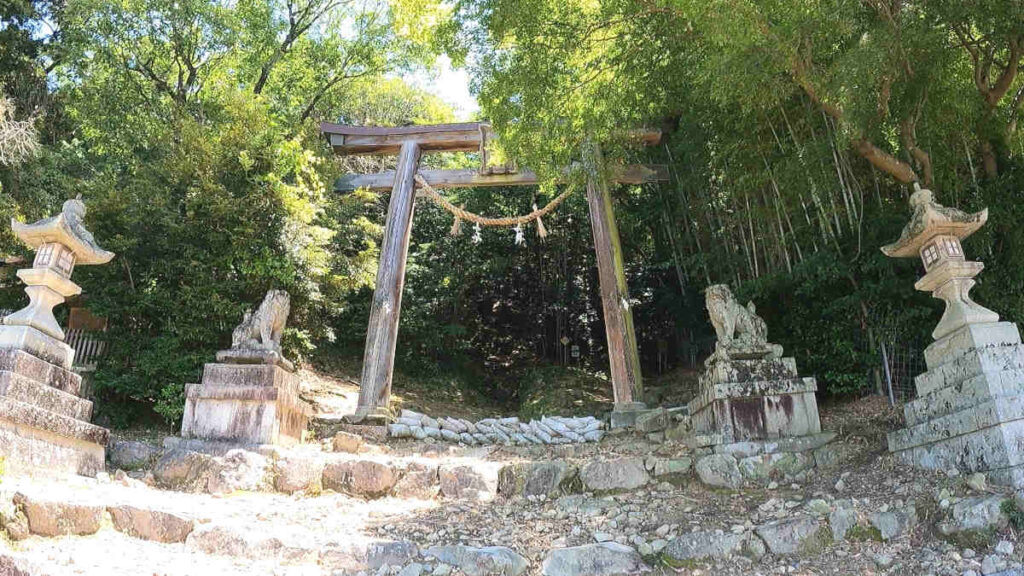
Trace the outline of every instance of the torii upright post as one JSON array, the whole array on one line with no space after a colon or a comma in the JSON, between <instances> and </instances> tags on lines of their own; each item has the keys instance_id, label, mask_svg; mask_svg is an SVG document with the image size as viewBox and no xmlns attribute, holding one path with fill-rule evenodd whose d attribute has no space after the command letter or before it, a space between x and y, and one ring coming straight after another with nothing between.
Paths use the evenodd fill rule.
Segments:
<instances>
[{"instance_id":1,"label":"torii upright post","mask_svg":"<svg viewBox=\"0 0 1024 576\"><path fill-rule=\"evenodd\" d=\"M354 422L387 420L404 278L415 198L414 176L418 172L420 153L443 151L482 151L490 126L478 123L376 128L322 123L321 129L337 154L399 154L397 170L377 174L344 176L336 183L336 191L343 192L362 187L377 191L392 191L385 228L375 292L369 322L359 398ZM615 404L612 420L615 426L630 425L641 408L642 380L618 233L615 223L608 177L603 173L599 147L589 143L584 152L588 173L588 198L597 256ZM537 185L540 179L530 171L504 171L482 170L420 171L430 185L439 188L488 186ZM637 183L668 180L665 166L627 166L615 172L610 179L621 183ZM660 141L660 131L637 132L637 138L648 145Z\"/></svg>"},{"instance_id":2,"label":"torii upright post","mask_svg":"<svg viewBox=\"0 0 1024 576\"><path fill-rule=\"evenodd\" d=\"M613 428L633 425L637 416L645 407L641 402L643 395L642 378L638 350L624 269L620 239L614 215L614 209L600 148L595 142L586 142L583 150L584 164L587 175L587 196L595 248L604 315L607 345L615 406L611 423Z\"/></svg>"},{"instance_id":3,"label":"torii upright post","mask_svg":"<svg viewBox=\"0 0 1024 576\"><path fill-rule=\"evenodd\" d=\"M414 177L418 169L420 154L419 143L409 140L401 145L393 188L387 215L374 296L370 314L356 418L388 418L387 410L390 394L402 296L415 201Z\"/></svg>"}]
</instances>

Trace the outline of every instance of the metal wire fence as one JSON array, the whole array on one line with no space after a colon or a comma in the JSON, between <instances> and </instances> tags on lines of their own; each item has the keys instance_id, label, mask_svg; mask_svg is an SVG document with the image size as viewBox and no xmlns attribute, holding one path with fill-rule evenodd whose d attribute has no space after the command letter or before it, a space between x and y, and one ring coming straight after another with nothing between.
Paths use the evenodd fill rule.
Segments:
<instances>
[{"instance_id":1,"label":"metal wire fence","mask_svg":"<svg viewBox=\"0 0 1024 576\"><path fill-rule=\"evenodd\" d=\"M927 343L918 337L910 336L898 330L886 330L876 337L878 373L883 393L889 396L890 402L894 404L904 403L916 397L915 377L927 370L923 352Z\"/></svg>"}]
</instances>

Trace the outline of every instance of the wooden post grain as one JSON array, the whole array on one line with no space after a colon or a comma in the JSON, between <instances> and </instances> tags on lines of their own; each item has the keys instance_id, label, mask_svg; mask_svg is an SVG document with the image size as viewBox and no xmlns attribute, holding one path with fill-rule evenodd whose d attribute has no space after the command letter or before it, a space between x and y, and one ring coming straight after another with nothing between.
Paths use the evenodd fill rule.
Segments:
<instances>
[{"instance_id":1,"label":"wooden post grain","mask_svg":"<svg viewBox=\"0 0 1024 576\"><path fill-rule=\"evenodd\" d=\"M414 177L417 171L421 152L419 144L410 140L401 145L387 216L367 334L359 396L355 418L361 420L368 418L389 418L388 405L390 396L404 279L415 201Z\"/></svg>"},{"instance_id":2,"label":"wooden post grain","mask_svg":"<svg viewBox=\"0 0 1024 576\"><path fill-rule=\"evenodd\" d=\"M637 345L629 299L619 235L615 219L609 183L605 174L600 147L595 143L589 142L584 145L584 163L587 173L587 194L598 268L615 405L616 411L628 411L643 407L639 403L642 398L642 379Z\"/></svg>"}]
</instances>

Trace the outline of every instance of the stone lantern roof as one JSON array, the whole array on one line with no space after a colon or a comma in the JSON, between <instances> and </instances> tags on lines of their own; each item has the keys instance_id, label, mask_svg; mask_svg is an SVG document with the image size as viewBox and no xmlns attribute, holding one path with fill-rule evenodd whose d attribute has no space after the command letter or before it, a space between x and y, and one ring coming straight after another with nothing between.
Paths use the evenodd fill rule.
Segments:
<instances>
[{"instance_id":1,"label":"stone lantern roof","mask_svg":"<svg viewBox=\"0 0 1024 576\"><path fill-rule=\"evenodd\" d=\"M914 210L911 220L904 228L899 239L894 243L881 247L882 252L889 257L918 257L923 246L936 236L954 236L961 240L972 234L986 223L988 214L987 208L979 212L970 214L957 209L943 206L934 201L932 191L918 188L910 198L910 203Z\"/></svg>"},{"instance_id":2,"label":"stone lantern roof","mask_svg":"<svg viewBox=\"0 0 1024 576\"><path fill-rule=\"evenodd\" d=\"M11 223L13 232L31 248L38 249L42 244L55 243L64 245L74 253L76 263L82 265L105 264L113 258L115 254L99 247L91 233L84 227L83 220L86 209L80 197L68 200L64 203L61 213L31 224L25 224L13 219Z\"/></svg>"}]
</instances>

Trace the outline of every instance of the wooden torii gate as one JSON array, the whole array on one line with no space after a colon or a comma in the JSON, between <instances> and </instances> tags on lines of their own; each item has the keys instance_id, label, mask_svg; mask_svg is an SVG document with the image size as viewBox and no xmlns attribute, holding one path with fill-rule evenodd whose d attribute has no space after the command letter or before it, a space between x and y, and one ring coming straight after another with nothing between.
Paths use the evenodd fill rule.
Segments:
<instances>
[{"instance_id":1,"label":"wooden torii gate","mask_svg":"<svg viewBox=\"0 0 1024 576\"><path fill-rule=\"evenodd\" d=\"M321 123L321 130L337 155L398 155L396 170L375 174L342 176L335 185L336 191L345 192L363 187L378 191L391 190L374 296L370 314L357 409L352 421L387 420L402 295L415 199L415 176L418 172L433 188L534 185L540 183L536 174L526 170L489 170L485 161L479 170L419 170L420 155L431 152L479 152L486 159L486 141L491 128L485 123L466 123L380 128ZM628 425L642 408L642 380L638 351L609 183L601 170L588 170L587 195L597 258L614 398L613 425ZM613 175L612 180L621 184L669 180L665 166L628 166ZM591 145L584 148L585 159L594 166L602 166L600 147ZM657 144L661 137L660 131L637 131L634 136L645 144Z\"/></svg>"}]
</instances>

